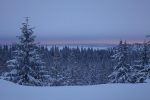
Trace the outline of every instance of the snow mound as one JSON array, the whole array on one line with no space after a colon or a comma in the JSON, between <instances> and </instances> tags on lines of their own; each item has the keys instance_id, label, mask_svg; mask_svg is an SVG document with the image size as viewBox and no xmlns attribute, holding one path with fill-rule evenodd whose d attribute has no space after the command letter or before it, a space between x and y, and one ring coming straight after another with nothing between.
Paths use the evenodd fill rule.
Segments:
<instances>
[{"instance_id":1,"label":"snow mound","mask_svg":"<svg viewBox=\"0 0 150 100\"><path fill-rule=\"evenodd\" d=\"M101 85L85 86L76 86L58 87L39 87L23 86L12 83L7 81L1 80L0 81L0 100L150 100L150 94L149 96L150 90L150 83L136 84L105 84ZM150 82L149 79L148 81Z\"/></svg>"},{"instance_id":2,"label":"snow mound","mask_svg":"<svg viewBox=\"0 0 150 100\"><path fill-rule=\"evenodd\" d=\"M149 83L150 85L150 79L148 79L147 78L146 83Z\"/></svg>"}]
</instances>

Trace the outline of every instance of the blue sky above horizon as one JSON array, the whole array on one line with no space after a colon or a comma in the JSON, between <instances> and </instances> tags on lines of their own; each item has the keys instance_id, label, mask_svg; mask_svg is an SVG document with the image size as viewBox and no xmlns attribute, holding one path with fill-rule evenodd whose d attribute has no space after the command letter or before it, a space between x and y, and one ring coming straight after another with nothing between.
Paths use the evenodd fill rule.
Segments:
<instances>
[{"instance_id":1,"label":"blue sky above horizon","mask_svg":"<svg viewBox=\"0 0 150 100\"><path fill-rule=\"evenodd\" d=\"M0 0L0 11L1 15L0 22L0 41L16 41L16 36L20 35L20 30L21 24L26 16L30 17L30 22L31 26L35 27L35 34L38 40L43 41L76 41L81 42L86 41L88 42L93 41L106 42L119 41L120 39L132 41L143 41L146 35L150 34L150 0Z\"/></svg>"}]
</instances>

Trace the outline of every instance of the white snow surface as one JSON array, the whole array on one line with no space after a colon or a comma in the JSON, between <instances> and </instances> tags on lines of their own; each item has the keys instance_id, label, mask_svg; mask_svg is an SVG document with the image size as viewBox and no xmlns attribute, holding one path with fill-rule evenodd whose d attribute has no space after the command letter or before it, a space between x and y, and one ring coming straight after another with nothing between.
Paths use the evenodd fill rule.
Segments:
<instances>
[{"instance_id":1,"label":"white snow surface","mask_svg":"<svg viewBox=\"0 0 150 100\"><path fill-rule=\"evenodd\" d=\"M88 86L69 86L51 87L39 87L23 86L16 84L15 84L11 82L5 81L1 79L0 82L0 100L150 100L150 80L146 81L149 83L135 84L107 84Z\"/></svg>"}]
</instances>

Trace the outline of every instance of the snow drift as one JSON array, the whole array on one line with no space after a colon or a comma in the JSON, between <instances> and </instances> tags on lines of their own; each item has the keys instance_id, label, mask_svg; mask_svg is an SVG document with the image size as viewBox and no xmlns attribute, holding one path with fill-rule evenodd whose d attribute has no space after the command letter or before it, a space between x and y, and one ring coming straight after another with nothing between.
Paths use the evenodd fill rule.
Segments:
<instances>
[{"instance_id":1,"label":"snow drift","mask_svg":"<svg viewBox=\"0 0 150 100\"><path fill-rule=\"evenodd\" d=\"M7 81L1 80L0 81L0 100L150 100L150 94L149 96L150 90L150 83L136 84L105 84L101 85L85 86L80 86L54 87L39 87L23 86L12 83Z\"/></svg>"}]
</instances>

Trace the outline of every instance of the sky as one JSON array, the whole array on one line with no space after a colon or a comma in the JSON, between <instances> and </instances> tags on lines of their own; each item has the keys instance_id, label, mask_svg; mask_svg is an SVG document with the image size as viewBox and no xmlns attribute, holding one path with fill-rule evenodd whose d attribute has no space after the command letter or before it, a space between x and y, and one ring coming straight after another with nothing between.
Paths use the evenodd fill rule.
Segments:
<instances>
[{"instance_id":1,"label":"sky","mask_svg":"<svg viewBox=\"0 0 150 100\"><path fill-rule=\"evenodd\" d=\"M25 19L25 17L30 17L30 22L29 22L32 27L35 27L34 31L36 36L37 36L37 40L44 41L44 42L51 41L58 42L62 41L69 42L67 41L76 42L88 42L92 41L101 42L111 42L118 41L121 39L131 41L143 41L146 35L150 34L150 0L0 0L0 41L12 41L16 40L16 36L21 34L20 28L22 27L21 24Z\"/></svg>"}]
</instances>

